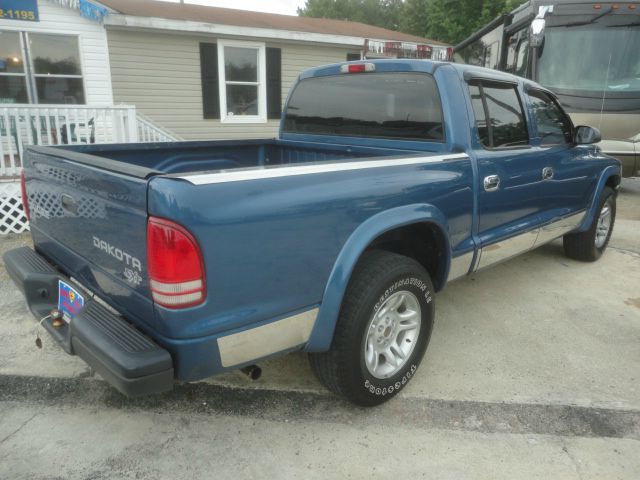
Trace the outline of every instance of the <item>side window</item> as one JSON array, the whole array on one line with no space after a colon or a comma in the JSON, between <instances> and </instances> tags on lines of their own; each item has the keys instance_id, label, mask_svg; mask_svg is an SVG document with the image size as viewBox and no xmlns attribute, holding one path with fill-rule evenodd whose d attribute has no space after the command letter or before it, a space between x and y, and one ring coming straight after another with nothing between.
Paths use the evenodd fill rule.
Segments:
<instances>
[{"instance_id":1,"label":"side window","mask_svg":"<svg viewBox=\"0 0 640 480\"><path fill-rule=\"evenodd\" d=\"M571 124L569 119L550 95L544 92L531 89L528 93L537 127L538 136L542 145L564 144L572 143L572 139Z\"/></svg>"},{"instance_id":2,"label":"side window","mask_svg":"<svg viewBox=\"0 0 640 480\"><path fill-rule=\"evenodd\" d=\"M485 111L479 85L470 84L469 87L470 94L477 127L481 143L487 147L491 147L491 141L489 136L489 132L487 124Z\"/></svg>"},{"instance_id":3,"label":"side window","mask_svg":"<svg viewBox=\"0 0 640 480\"><path fill-rule=\"evenodd\" d=\"M528 131L522 106L515 85L496 82L480 82L469 86L477 125L481 141L485 147L493 148L522 146L529 145Z\"/></svg>"}]
</instances>

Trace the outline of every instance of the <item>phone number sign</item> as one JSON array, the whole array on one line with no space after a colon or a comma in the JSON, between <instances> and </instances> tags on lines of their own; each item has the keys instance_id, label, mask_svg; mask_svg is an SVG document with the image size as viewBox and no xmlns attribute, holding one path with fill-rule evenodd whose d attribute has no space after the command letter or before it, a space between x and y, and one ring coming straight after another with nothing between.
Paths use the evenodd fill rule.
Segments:
<instances>
[{"instance_id":1,"label":"phone number sign","mask_svg":"<svg viewBox=\"0 0 640 480\"><path fill-rule=\"evenodd\" d=\"M0 0L0 20L8 20L31 21L38 22L39 18L37 0Z\"/></svg>"}]
</instances>

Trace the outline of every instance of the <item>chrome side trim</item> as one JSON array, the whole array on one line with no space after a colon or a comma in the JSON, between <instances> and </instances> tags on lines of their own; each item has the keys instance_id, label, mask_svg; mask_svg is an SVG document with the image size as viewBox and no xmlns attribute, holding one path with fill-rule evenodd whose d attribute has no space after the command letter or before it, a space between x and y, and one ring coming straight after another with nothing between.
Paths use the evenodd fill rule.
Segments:
<instances>
[{"instance_id":1,"label":"chrome side trim","mask_svg":"<svg viewBox=\"0 0 640 480\"><path fill-rule=\"evenodd\" d=\"M477 270L484 268L488 266L508 259L542 245L562 236L578 227L582 222L587 214L586 210L581 212L553 221L541 227L499 242L485 246L480 251L480 259L477 266Z\"/></svg>"},{"instance_id":2,"label":"chrome side trim","mask_svg":"<svg viewBox=\"0 0 640 480\"><path fill-rule=\"evenodd\" d=\"M285 350L305 344L308 340L320 309L316 308L311 310L264 325L226 336L217 339L222 366L227 367L238 365Z\"/></svg>"},{"instance_id":3,"label":"chrome side trim","mask_svg":"<svg viewBox=\"0 0 640 480\"><path fill-rule=\"evenodd\" d=\"M447 283L459 278L467 274L471 266L473 260L474 252L472 249L472 251L465 253L454 258L452 258L449 273L447 280Z\"/></svg>"},{"instance_id":4,"label":"chrome side trim","mask_svg":"<svg viewBox=\"0 0 640 480\"><path fill-rule=\"evenodd\" d=\"M255 168L232 171L223 171L216 173L193 174L176 177L197 185L233 182L303 175L332 172L400 166L439 163L447 160L468 159L468 154L449 154L423 157L395 158L387 158L383 160L373 160L293 166L277 166L264 168Z\"/></svg>"},{"instance_id":5,"label":"chrome side trim","mask_svg":"<svg viewBox=\"0 0 640 480\"><path fill-rule=\"evenodd\" d=\"M538 235L539 229L535 229L483 247L481 251L480 260L477 267L478 270L499 262L506 260L526 251L532 249L535 244Z\"/></svg>"},{"instance_id":6,"label":"chrome side trim","mask_svg":"<svg viewBox=\"0 0 640 480\"><path fill-rule=\"evenodd\" d=\"M560 237L578 227L582 223L587 211L583 211L552 222L540 228L540 232L534 246L534 248Z\"/></svg>"},{"instance_id":7,"label":"chrome side trim","mask_svg":"<svg viewBox=\"0 0 640 480\"><path fill-rule=\"evenodd\" d=\"M635 155L635 151L634 150L624 151L611 151L603 150L604 153L610 155L618 155L629 156L633 156Z\"/></svg>"}]
</instances>

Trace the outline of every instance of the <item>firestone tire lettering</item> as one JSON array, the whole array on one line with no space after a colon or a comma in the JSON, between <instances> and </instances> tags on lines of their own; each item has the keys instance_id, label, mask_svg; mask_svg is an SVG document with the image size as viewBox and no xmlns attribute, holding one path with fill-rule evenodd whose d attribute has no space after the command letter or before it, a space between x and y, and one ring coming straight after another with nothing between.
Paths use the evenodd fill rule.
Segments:
<instances>
[{"instance_id":1,"label":"firestone tire lettering","mask_svg":"<svg viewBox=\"0 0 640 480\"><path fill-rule=\"evenodd\" d=\"M365 380L364 385L365 389L374 394L384 396L388 394L399 391L409 380L413 375L417 369L417 365L412 364L409 370L403 375L402 379L394 384L387 387L379 387L375 385L368 380Z\"/></svg>"},{"instance_id":2,"label":"firestone tire lettering","mask_svg":"<svg viewBox=\"0 0 640 480\"><path fill-rule=\"evenodd\" d=\"M320 381L331 390L362 406L379 405L399 393L414 375L428 345L432 330L434 313L433 286L428 272L415 260L395 253L382 250L372 250L364 254L355 270L346 292L330 350L323 353L313 353L309 355L312 369ZM420 302L421 318L420 334L413 340L417 343L401 368L394 369L393 374L385 378L374 377L369 370L364 356L369 327L373 315L378 313L390 296L404 290L409 291Z\"/></svg>"}]
</instances>

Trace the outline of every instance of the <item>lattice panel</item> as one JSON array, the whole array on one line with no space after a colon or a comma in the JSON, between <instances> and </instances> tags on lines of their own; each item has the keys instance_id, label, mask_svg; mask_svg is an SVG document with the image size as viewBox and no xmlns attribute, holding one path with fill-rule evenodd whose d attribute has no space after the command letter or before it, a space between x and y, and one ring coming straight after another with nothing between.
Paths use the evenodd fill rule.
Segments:
<instances>
[{"instance_id":1,"label":"lattice panel","mask_svg":"<svg viewBox=\"0 0 640 480\"><path fill-rule=\"evenodd\" d=\"M50 188L48 192L46 185L40 185L41 190L33 194L29 194L29 206L33 218L43 218L48 219L65 217L69 215L64 210L60 198L59 188ZM78 208L76 215L81 218L95 218L106 219L106 211L103 203L98 203L94 198L81 194L74 194L74 198L77 200Z\"/></svg>"},{"instance_id":2,"label":"lattice panel","mask_svg":"<svg viewBox=\"0 0 640 480\"><path fill-rule=\"evenodd\" d=\"M21 200L19 183L13 182L8 183L0 183L0 235L5 235L11 233L22 233L29 230L29 226L28 221L22 207Z\"/></svg>"}]
</instances>

